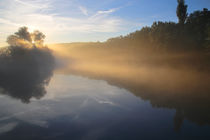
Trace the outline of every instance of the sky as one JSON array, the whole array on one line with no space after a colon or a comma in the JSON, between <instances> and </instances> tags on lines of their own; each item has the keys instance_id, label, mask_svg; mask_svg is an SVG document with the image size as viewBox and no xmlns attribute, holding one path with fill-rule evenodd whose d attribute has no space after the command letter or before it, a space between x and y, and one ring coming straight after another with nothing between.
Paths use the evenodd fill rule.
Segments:
<instances>
[{"instance_id":1,"label":"sky","mask_svg":"<svg viewBox=\"0 0 210 140\"><path fill-rule=\"evenodd\" d=\"M42 31L46 36L46 43L62 43L75 42L104 41L109 38L127 34L140 29L144 26L150 26L155 21L172 21L177 22L176 12L177 0L0 0L0 46L6 45L6 40L7 36L17 31L19 27L25 26L29 27L29 31L38 30ZM205 8L210 9L210 0L186 0L186 4L188 5L188 13Z\"/></svg>"}]
</instances>

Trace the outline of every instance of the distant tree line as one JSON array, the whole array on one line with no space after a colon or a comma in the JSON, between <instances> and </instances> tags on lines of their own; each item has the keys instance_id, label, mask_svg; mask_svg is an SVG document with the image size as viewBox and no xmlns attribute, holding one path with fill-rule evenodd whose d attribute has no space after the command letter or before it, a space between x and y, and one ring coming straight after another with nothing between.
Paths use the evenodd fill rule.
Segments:
<instances>
[{"instance_id":1,"label":"distant tree line","mask_svg":"<svg viewBox=\"0 0 210 140\"><path fill-rule=\"evenodd\" d=\"M210 11L205 8L201 11L196 11L188 15L187 12L187 6L184 0L177 0L178 2L177 11L176 11L179 22L178 23L172 22L163 22L159 21L153 23L151 27L143 27L142 29L124 36L109 39L106 43L109 46L130 47L128 46L142 47L156 50L160 50L183 51L196 50L205 51L209 51L210 47Z\"/></svg>"}]
</instances>

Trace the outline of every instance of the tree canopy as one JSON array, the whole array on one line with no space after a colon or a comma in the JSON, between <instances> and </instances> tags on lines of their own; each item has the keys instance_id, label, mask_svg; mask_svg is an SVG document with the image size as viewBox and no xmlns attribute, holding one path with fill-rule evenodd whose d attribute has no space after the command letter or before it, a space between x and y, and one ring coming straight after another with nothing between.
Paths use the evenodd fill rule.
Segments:
<instances>
[{"instance_id":1,"label":"tree canopy","mask_svg":"<svg viewBox=\"0 0 210 140\"><path fill-rule=\"evenodd\" d=\"M7 41L8 44L12 46L27 47L43 47L44 39L45 39L45 35L41 32L37 30L35 30L35 31L31 33L29 32L27 27L20 27L18 31L19 32L14 33L14 35L12 35L8 36Z\"/></svg>"},{"instance_id":2,"label":"tree canopy","mask_svg":"<svg viewBox=\"0 0 210 140\"><path fill-rule=\"evenodd\" d=\"M176 50L181 51L179 50L186 51L191 51L196 50L209 51L210 47L210 11L205 8L201 11L196 11L192 13L188 16L186 18L186 11L181 9L178 13L182 11L183 13L178 15L181 15L179 21L179 23L171 22L164 22L158 21L153 23L152 26L148 27L143 27L142 29L124 36L113 38L110 39L106 42L108 46L122 46L126 47L132 46L150 49L159 50L163 50L172 51ZM180 0L179 2L184 5L184 1ZM185 10L186 9L187 6L185 6Z\"/></svg>"},{"instance_id":3,"label":"tree canopy","mask_svg":"<svg viewBox=\"0 0 210 140\"><path fill-rule=\"evenodd\" d=\"M185 5L185 0L177 0L178 4L176 14L177 12L177 16L180 24L184 24L186 20L187 16L187 5Z\"/></svg>"}]
</instances>

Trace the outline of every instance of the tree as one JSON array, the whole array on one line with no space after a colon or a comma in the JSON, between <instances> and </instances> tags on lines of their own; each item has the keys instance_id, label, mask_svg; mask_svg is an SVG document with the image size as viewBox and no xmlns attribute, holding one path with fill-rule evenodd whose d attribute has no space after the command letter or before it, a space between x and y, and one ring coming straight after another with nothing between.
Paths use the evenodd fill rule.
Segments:
<instances>
[{"instance_id":1,"label":"tree","mask_svg":"<svg viewBox=\"0 0 210 140\"><path fill-rule=\"evenodd\" d=\"M27 27L20 27L18 31L14 34L9 36L8 35L7 42L10 46L17 47L22 47L29 48L34 47L32 48L40 47L44 47L44 43L45 35L41 32L37 30L36 30L32 33L29 32Z\"/></svg>"},{"instance_id":2,"label":"tree","mask_svg":"<svg viewBox=\"0 0 210 140\"><path fill-rule=\"evenodd\" d=\"M42 45L44 41L45 35L37 30L32 33L28 32L28 27L22 27L14 34L9 36L7 39L9 46L4 48L0 48L0 94L8 95L14 98L19 99L24 103L29 103L31 98L39 99L45 95L46 91L45 87L49 82L54 70L54 57L50 49Z\"/></svg>"},{"instance_id":3,"label":"tree","mask_svg":"<svg viewBox=\"0 0 210 140\"><path fill-rule=\"evenodd\" d=\"M187 16L187 5L185 5L185 0L177 0L178 4L176 14L177 12L177 16L180 24L184 24L186 20Z\"/></svg>"},{"instance_id":4,"label":"tree","mask_svg":"<svg viewBox=\"0 0 210 140\"><path fill-rule=\"evenodd\" d=\"M197 42L197 45L200 49L202 45L202 47L206 48L206 44L209 44L210 34L210 11L208 9L204 8L203 11L196 11L190 14L188 17L186 21L186 25L188 29L189 35L187 35L191 37L191 40L193 40Z\"/></svg>"},{"instance_id":5,"label":"tree","mask_svg":"<svg viewBox=\"0 0 210 140\"><path fill-rule=\"evenodd\" d=\"M19 38L15 35L10 35L9 37L8 35L7 42L10 46L19 46L19 40L18 42Z\"/></svg>"},{"instance_id":6,"label":"tree","mask_svg":"<svg viewBox=\"0 0 210 140\"><path fill-rule=\"evenodd\" d=\"M44 42L45 36L43 33L37 30L35 31L31 34L31 35L33 42L34 43L36 44L34 45L42 46Z\"/></svg>"},{"instance_id":7,"label":"tree","mask_svg":"<svg viewBox=\"0 0 210 140\"><path fill-rule=\"evenodd\" d=\"M30 33L28 32L28 28L26 27L23 27L19 28L18 32L15 33L15 36L16 34L19 38L24 40L30 42L32 41Z\"/></svg>"}]
</instances>

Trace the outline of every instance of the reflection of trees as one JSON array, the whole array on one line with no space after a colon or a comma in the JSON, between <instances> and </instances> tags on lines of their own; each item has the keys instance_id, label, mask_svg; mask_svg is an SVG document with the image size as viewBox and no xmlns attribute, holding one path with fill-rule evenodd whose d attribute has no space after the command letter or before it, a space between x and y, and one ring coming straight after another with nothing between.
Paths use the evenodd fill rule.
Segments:
<instances>
[{"instance_id":1,"label":"reflection of trees","mask_svg":"<svg viewBox=\"0 0 210 140\"><path fill-rule=\"evenodd\" d=\"M137 96L138 96L145 100L149 100L153 107L162 108L176 109L176 113L174 117L174 128L176 131L180 130L184 119L186 119L200 125L204 125L206 124L210 125L210 114L209 110L210 106L210 98L209 94L210 92L210 88L207 83L209 83L209 76L207 75L206 79L201 79L204 81L191 81L192 83L196 82L197 87L194 87L191 83L187 83L192 87L187 87L187 85L178 85L183 79L170 79L176 84L177 84L176 88L168 88L167 83L164 87L164 84L158 88L154 88L153 81L149 81L151 82L150 86L147 82L146 84L142 82L142 79L145 75L131 73L127 73L123 76L119 70L118 72L119 76L115 74L110 74L110 71L116 71L110 68L109 71L109 75L105 72L100 72L94 69L73 69L65 72L70 72L76 74L86 76L90 78L106 80L109 84L124 88L130 91ZM166 77L162 77L162 79L158 79L159 83L163 82ZM169 70L170 75L174 75ZM157 75L155 78L159 78ZM176 83L175 80L179 80Z\"/></svg>"},{"instance_id":2,"label":"reflection of trees","mask_svg":"<svg viewBox=\"0 0 210 140\"><path fill-rule=\"evenodd\" d=\"M177 110L175 115L174 118L174 129L175 131L179 131L182 125L184 118L184 116L182 112L183 111Z\"/></svg>"},{"instance_id":3,"label":"reflection of trees","mask_svg":"<svg viewBox=\"0 0 210 140\"><path fill-rule=\"evenodd\" d=\"M10 45L9 47L1 49L0 54L0 85L1 93L5 94L18 99L26 103L30 102L30 99L33 97L38 99L42 97L46 92L44 87L48 84L53 73L54 64L54 60L53 56L51 52L48 48L43 46L43 44L39 45L39 46L32 42L31 34L28 32L26 27L22 27L24 28L20 28L18 32L8 37L8 42ZM43 42L43 33L36 31L36 41ZM42 36L40 38L37 36Z\"/></svg>"}]
</instances>

